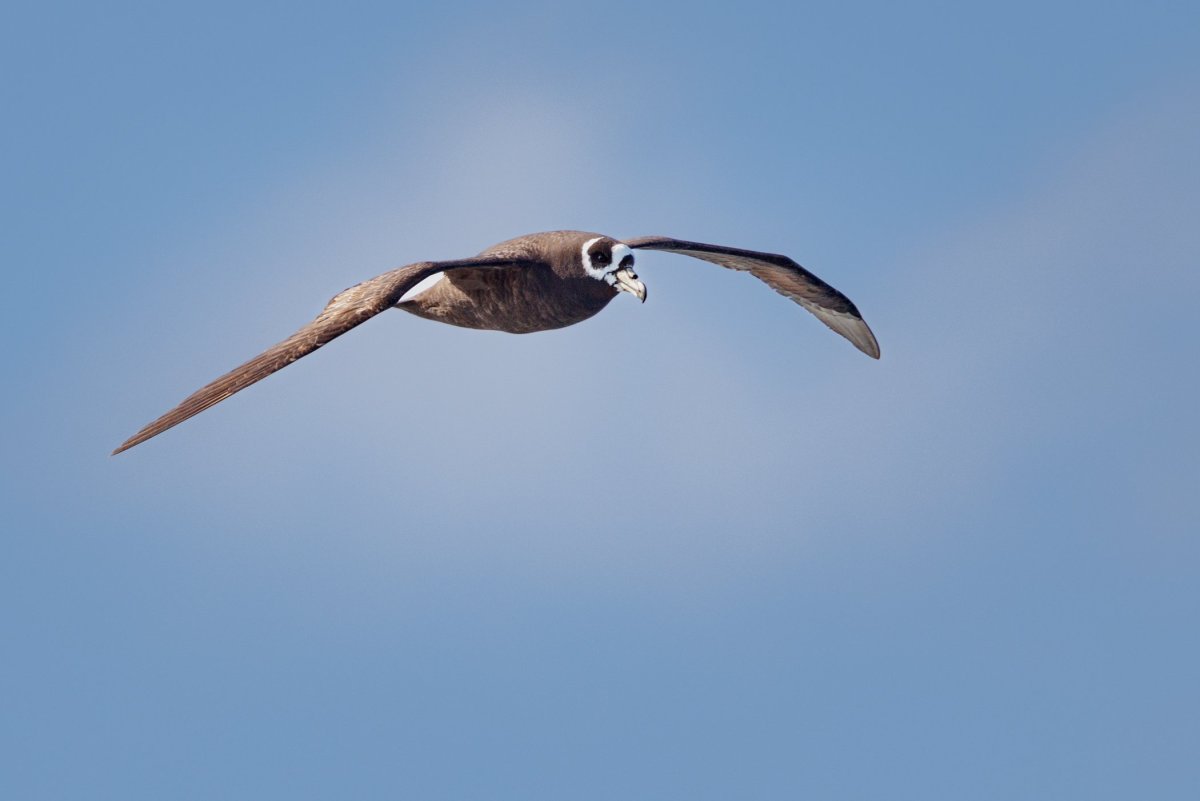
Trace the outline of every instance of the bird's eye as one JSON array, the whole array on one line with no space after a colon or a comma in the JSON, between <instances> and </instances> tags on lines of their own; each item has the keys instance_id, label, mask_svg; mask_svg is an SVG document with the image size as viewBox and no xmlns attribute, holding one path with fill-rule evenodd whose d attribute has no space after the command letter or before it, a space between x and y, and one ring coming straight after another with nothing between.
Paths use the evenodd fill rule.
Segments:
<instances>
[{"instance_id":1,"label":"bird's eye","mask_svg":"<svg viewBox=\"0 0 1200 801\"><path fill-rule=\"evenodd\" d=\"M597 264L608 264L611 260L609 255L602 251L598 251L592 254L593 262Z\"/></svg>"}]
</instances>

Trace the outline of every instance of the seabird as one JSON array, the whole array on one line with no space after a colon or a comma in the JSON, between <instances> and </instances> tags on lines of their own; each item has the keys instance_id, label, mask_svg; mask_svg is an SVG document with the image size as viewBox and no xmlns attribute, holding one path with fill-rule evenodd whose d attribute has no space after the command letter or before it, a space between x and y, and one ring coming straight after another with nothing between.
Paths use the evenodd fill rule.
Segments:
<instances>
[{"instance_id":1,"label":"seabird","mask_svg":"<svg viewBox=\"0 0 1200 801\"><path fill-rule=\"evenodd\" d=\"M876 339L854 304L837 290L786 256L657 236L620 240L591 232L552 231L522 236L496 245L471 258L448 261L426 261L403 266L356 285L334 296L315 319L286 339L193 393L176 407L142 429L114 450L114 455L150 439L283 368L385 310L395 308L432 320L468 328L527 333L565 327L592 317L623 291L645 302L647 289L634 271L634 250L659 250L687 255L735 270L747 272L814 314L819 320L873 358L881 356Z\"/></svg>"}]
</instances>

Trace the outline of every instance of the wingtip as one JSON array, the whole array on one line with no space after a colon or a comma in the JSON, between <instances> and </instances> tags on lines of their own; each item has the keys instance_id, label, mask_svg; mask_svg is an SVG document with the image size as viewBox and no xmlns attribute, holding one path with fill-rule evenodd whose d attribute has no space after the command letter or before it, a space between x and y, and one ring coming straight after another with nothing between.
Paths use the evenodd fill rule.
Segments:
<instances>
[{"instance_id":1,"label":"wingtip","mask_svg":"<svg viewBox=\"0 0 1200 801\"><path fill-rule=\"evenodd\" d=\"M831 327L846 338L859 350L873 359L879 360L881 356L879 344L871 328L859 314L848 315L848 325ZM847 316L843 316L841 321L847 321Z\"/></svg>"},{"instance_id":2,"label":"wingtip","mask_svg":"<svg viewBox=\"0 0 1200 801\"><path fill-rule=\"evenodd\" d=\"M112 451L110 456L115 456L128 450L150 438L149 436L145 436L145 431L141 431L136 434L125 441Z\"/></svg>"},{"instance_id":3,"label":"wingtip","mask_svg":"<svg viewBox=\"0 0 1200 801\"><path fill-rule=\"evenodd\" d=\"M873 332L864 320L864 324L867 328L871 347L870 351L868 351L868 355L875 360L880 360L881 356L881 349L877 340Z\"/></svg>"},{"instance_id":4,"label":"wingtip","mask_svg":"<svg viewBox=\"0 0 1200 801\"><path fill-rule=\"evenodd\" d=\"M880 360L881 356L881 351L878 343L873 334L868 329L869 335L869 341L864 345L859 345L860 350L870 357L875 360Z\"/></svg>"}]
</instances>

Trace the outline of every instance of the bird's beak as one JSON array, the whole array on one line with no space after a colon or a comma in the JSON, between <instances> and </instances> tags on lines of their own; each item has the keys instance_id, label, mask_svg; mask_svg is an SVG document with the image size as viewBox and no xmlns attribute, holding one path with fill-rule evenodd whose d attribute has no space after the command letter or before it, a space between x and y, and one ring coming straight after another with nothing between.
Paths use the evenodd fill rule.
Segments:
<instances>
[{"instance_id":1,"label":"bird's beak","mask_svg":"<svg viewBox=\"0 0 1200 801\"><path fill-rule=\"evenodd\" d=\"M644 303L646 299L647 293L646 287L638 278L636 274L632 269L626 267L619 269L612 274L614 279L613 286L619 290L631 293Z\"/></svg>"}]
</instances>

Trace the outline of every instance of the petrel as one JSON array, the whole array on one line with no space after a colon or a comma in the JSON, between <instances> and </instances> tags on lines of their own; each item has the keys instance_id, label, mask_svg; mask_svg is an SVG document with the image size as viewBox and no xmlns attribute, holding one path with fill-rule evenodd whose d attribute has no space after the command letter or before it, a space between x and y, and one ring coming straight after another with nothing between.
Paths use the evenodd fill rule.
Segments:
<instances>
[{"instance_id":1,"label":"petrel","mask_svg":"<svg viewBox=\"0 0 1200 801\"><path fill-rule=\"evenodd\" d=\"M647 289L634 270L634 250L662 250L686 255L750 274L797 303L873 359L881 355L876 339L854 304L846 296L786 256L658 236L621 240L594 233L575 231L551 231L523 236L492 246L474 257L448 261L424 261L400 267L351 287L334 296L316 318L288 338L193 393L173 409L143 428L113 451L114 455L140 444L272 374L387 309L396 308L431 320L469 328L525 333L563 328L594 316L622 291L646 301Z\"/></svg>"}]
</instances>

